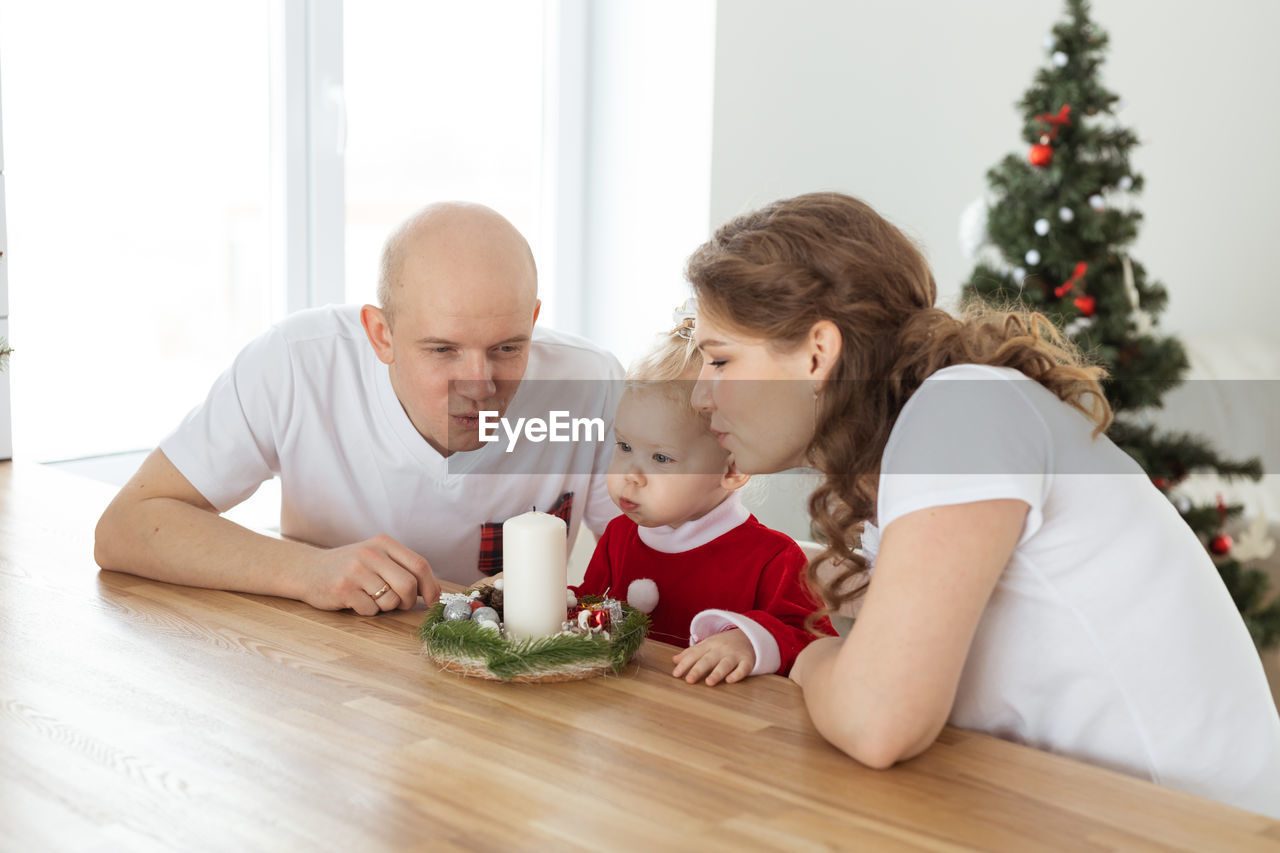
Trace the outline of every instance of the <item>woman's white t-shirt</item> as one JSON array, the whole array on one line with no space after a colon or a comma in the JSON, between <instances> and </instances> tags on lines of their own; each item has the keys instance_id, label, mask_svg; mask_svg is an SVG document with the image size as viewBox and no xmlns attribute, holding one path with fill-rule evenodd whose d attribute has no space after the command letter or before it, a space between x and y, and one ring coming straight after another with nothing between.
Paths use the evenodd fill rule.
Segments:
<instances>
[{"instance_id":1,"label":"woman's white t-shirt","mask_svg":"<svg viewBox=\"0 0 1280 853\"><path fill-rule=\"evenodd\" d=\"M908 513L928 507L1006 498L1022 500L1030 507L1019 542L981 617L961 677L949 723L1144 777L1166 785L1280 818L1280 722L1257 653L1234 605L1203 545L1139 466L1104 436L1093 439L1093 422L1040 384L1009 368L961 364L938 371L909 399L892 431L882 460L877 515L881 531ZM869 551L879 537L870 529L864 543Z\"/></svg>"}]
</instances>

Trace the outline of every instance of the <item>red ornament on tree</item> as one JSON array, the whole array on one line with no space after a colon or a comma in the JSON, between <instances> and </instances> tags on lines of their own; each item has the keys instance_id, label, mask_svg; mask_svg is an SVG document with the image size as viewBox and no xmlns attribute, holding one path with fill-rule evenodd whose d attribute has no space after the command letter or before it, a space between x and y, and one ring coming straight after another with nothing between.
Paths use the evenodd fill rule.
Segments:
<instances>
[{"instance_id":1,"label":"red ornament on tree","mask_svg":"<svg viewBox=\"0 0 1280 853\"><path fill-rule=\"evenodd\" d=\"M1056 136L1061 126L1070 124L1069 115L1071 106L1064 104L1057 114L1047 113L1036 116L1036 120L1050 126L1049 131L1040 137L1040 143L1032 146L1028 156L1030 163L1038 167L1046 167L1051 161L1054 153L1052 148L1049 144Z\"/></svg>"},{"instance_id":2,"label":"red ornament on tree","mask_svg":"<svg viewBox=\"0 0 1280 853\"><path fill-rule=\"evenodd\" d=\"M1077 263L1074 268L1072 276L1066 281L1054 289L1055 295L1060 298L1073 289L1083 278L1087 272L1088 264L1082 261Z\"/></svg>"},{"instance_id":3,"label":"red ornament on tree","mask_svg":"<svg viewBox=\"0 0 1280 853\"><path fill-rule=\"evenodd\" d=\"M1168 480L1161 476L1156 476L1152 478L1153 485L1158 489L1163 490L1168 488L1169 484Z\"/></svg>"},{"instance_id":4,"label":"red ornament on tree","mask_svg":"<svg viewBox=\"0 0 1280 853\"><path fill-rule=\"evenodd\" d=\"M1050 125L1050 129L1046 136L1050 139L1055 138L1061 126L1071 124L1069 117L1071 107L1064 103L1057 114L1047 113L1035 116L1035 120ZM1045 141L1043 136L1041 141Z\"/></svg>"},{"instance_id":5,"label":"red ornament on tree","mask_svg":"<svg viewBox=\"0 0 1280 853\"><path fill-rule=\"evenodd\" d=\"M1096 301L1094 297L1090 295L1083 295L1074 299L1074 303L1084 317L1091 317L1095 313Z\"/></svg>"},{"instance_id":6,"label":"red ornament on tree","mask_svg":"<svg viewBox=\"0 0 1280 853\"><path fill-rule=\"evenodd\" d=\"M1215 556L1224 556L1229 553L1233 545L1233 538L1226 534L1224 529L1227 513L1227 506L1221 492L1217 496L1217 509L1220 521L1218 534L1212 538L1209 544L1209 549Z\"/></svg>"}]
</instances>

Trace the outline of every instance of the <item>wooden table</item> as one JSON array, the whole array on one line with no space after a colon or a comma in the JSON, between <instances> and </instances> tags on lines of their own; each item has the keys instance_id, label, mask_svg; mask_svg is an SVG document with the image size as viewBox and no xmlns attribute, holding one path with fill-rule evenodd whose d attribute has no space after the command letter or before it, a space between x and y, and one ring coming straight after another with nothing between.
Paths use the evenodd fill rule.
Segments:
<instances>
[{"instance_id":1,"label":"wooden table","mask_svg":"<svg viewBox=\"0 0 1280 853\"><path fill-rule=\"evenodd\" d=\"M31 465L0 463L0 850L242 850L519 849L948 849L1177 848L1201 850L1280 849L1280 823L1156 785L950 727L926 754L889 771L868 771L821 741L805 715L798 689L780 676L755 677L737 685L691 686L669 676L672 647L650 642L622 676L548 685L506 685L442 673L419 654L414 635L422 610L371 617L318 611L288 600L180 587L97 570L92 558L93 525L114 490L90 480Z\"/></svg>"}]
</instances>

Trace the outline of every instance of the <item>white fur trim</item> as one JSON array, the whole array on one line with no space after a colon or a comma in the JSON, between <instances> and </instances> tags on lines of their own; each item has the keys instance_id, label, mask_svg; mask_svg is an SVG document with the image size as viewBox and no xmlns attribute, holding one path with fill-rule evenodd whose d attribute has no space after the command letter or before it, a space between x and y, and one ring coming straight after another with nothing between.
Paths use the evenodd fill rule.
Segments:
<instances>
[{"instance_id":1,"label":"white fur trim","mask_svg":"<svg viewBox=\"0 0 1280 853\"><path fill-rule=\"evenodd\" d=\"M780 652L774 636L757 622L741 614L719 609L708 609L696 614L690 625L691 644L695 644L705 638L729 629L736 628L742 630L751 643L756 657L756 663L749 675L769 674L777 672L781 664Z\"/></svg>"},{"instance_id":2,"label":"white fur trim","mask_svg":"<svg viewBox=\"0 0 1280 853\"><path fill-rule=\"evenodd\" d=\"M701 518L687 522L676 528L665 526L653 528L639 526L638 535L643 543L654 550L664 553L682 553L704 545L721 536L740 525L750 517L750 513L742 503L737 491L730 493L724 501Z\"/></svg>"}]
</instances>

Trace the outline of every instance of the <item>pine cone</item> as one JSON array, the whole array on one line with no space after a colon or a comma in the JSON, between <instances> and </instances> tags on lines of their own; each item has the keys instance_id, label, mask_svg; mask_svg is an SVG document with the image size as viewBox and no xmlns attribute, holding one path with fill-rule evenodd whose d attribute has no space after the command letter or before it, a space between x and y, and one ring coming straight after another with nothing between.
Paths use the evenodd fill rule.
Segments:
<instances>
[{"instance_id":1,"label":"pine cone","mask_svg":"<svg viewBox=\"0 0 1280 853\"><path fill-rule=\"evenodd\" d=\"M481 588L479 599L487 606L494 608L501 616L503 609L503 591L491 585L486 585Z\"/></svg>"}]
</instances>

